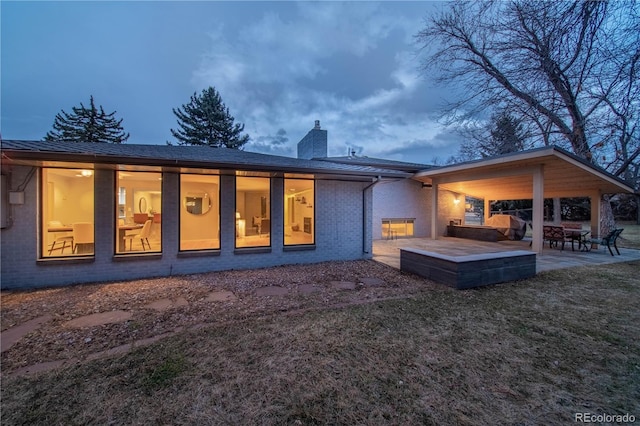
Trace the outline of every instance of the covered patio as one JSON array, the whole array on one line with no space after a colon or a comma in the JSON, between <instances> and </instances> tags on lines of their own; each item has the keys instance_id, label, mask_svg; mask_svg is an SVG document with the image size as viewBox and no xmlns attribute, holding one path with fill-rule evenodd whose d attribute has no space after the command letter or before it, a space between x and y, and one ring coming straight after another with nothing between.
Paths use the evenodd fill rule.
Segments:
<instances>
[{"instance_id":1,"label":"covered patio","mask_svg":"<svg viewBox=\"0 0 640 426\"><path fill-rule=\"evenodd\" d=\"M400 248L412 248L454 256L461 256L486 253L497 253L518 250L530 250L529 239L518 241L512 241L488 242L457 238L443 237L436 240L428 238L411 238L391 240L376 240L373 244L373 259L400 270ZM589 252L577 251L572 251L570 246L562 250L556 248L550 249L547 244L543 249L543 256L536 256L536 273L552 270L572 267L625 262L640 260L640 250L620 248L621 255L611 256L605 247L595 248Z\"/></svg>"},{"instance_id":2,"label":"covered patio","mask_svg":"<svg viewBox=\"0 0 640 426\"><path fill-rule=\"evenodd\" d=\"M533 214L531 223L532 229L532 247L526 244L523 250L531 250L540 256L546 253L543 246L544 198L589 197L591 201L591 220L590 229L591 237L601 237L600 226L601 198L603 194L634 193L633 189L621 180L602 169L558 147L551 146L480 160L429 169L416 174L414 178L433 190L432 203L432 211L438 213L431 216L431 235L433 239L439 239L446 235L447 217L446 213L451 207L443 204L443 199L439 194L446 191L456 194L455 202L468 196L484 200L484 209L485 219L489 218L490 202L496 200L532 200Z\"/></svg>"}]
</instances>

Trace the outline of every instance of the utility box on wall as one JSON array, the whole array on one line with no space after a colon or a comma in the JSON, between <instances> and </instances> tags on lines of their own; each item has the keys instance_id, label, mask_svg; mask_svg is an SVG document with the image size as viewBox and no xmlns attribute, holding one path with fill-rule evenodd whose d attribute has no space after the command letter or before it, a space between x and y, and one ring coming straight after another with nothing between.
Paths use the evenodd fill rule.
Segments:
<instances>
[{"instance_id":1,"label":"utility box on wall","mask_svg":"<svg viewBox=\"0 0 640 426\"><path fill-rule=\"evenodd\" d=\"M0 175L1 179L0 188L0 228L6 228L8 225L8 220L9 202L8 197L9 197L7 176L3 174L4 175Z\"/></svg>"}]
</instances>

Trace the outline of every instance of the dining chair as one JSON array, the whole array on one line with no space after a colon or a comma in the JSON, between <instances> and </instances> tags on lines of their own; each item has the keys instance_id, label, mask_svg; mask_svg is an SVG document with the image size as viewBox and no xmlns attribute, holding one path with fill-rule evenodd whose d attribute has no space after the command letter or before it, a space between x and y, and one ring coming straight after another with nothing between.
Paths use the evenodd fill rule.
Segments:
<instances>
[{"instance_id":1,"label":"dining chair","mask_svg":"<svg viewBox=\"0 0 640 426\"><path fill-rule=\"evenodd\" d=\"M93 223L89 222L80 222L72 224L74 245L73 251L75 254L78 250L79 245L83 252L88 248L92 249L88 252L90 253L93 252L94 238L94 227Z\"/></svg>"},{"instance_id":2,"label":"dining chair","mask_svg":"<svg viewBox=\"0 0 640 426\"><path fill-rule=\"evenodd\" d=\"M126 240L130 240L130 251L132 251L132 243L135 238L139 238L142 245L143 251L146 251L145 242L150 251L151 247L148 238L151 232L152 219L148 219L144 224L140 232L138 233L128 234L124 236L125 243L124 246L126 250Z\"/></svg>"},{"instance_id":3,"label":"dining chair","mask_svg":"<svg viewBox=\"0 0 640 426\"><path fill-rule=\"evenodd\" d=\"M51 255L54 250L61 250L61 254L64 254L64 250L68 242L73 253L73 236L66 233L64 233L56 237L50 246L48 254ZM64 225L59 221L54 220L48 222L48 228L62 228ZM57 243L62 243L62 248L56 248Z\"/></svg>"}]
</instances>

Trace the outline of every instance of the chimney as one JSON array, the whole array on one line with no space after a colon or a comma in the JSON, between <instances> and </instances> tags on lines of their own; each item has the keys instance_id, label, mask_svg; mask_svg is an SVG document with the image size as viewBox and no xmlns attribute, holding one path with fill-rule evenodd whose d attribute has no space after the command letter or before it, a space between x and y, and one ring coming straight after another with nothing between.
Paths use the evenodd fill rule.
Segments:
<instances>
[{"instance_id":1,"label":"chimney","mask_svg":"<svg viewBox=\"0 0 640 426\"><path fill-rule=\"evenodd\" d=\"M297 158L302 159L325 158L328 156L327 141L327 130L323 130L321 129L319 120L315 120L314 128L310 130L307 134L297 145Z\"/></svg>"}]
</instances>

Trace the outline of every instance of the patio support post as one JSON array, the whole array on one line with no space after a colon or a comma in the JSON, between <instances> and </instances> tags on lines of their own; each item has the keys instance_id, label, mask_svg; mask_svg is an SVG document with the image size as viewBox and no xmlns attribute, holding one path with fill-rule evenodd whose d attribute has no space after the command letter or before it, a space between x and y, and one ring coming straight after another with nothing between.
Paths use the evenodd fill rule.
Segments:
<instances>
[{"instance_id":1,"label":"patio support post","mask_svg":"<svg viewBox=\"0 0 640 426\"><path fill-rule=\"evenodd\" d=\"M544 207L544 173L543 166L541 165L535 169L533 173L533 211L532 224L533 228L532 243L532 251L542 255L543 245L543 229Z\"/></svg>"},{"instance_id":2,"label":"patio support post","mask_svg":"<svg viewBox=\"0 0 640 426\"><path fill-rule=\"evenodd\" d=\"M601 201L601 195L599 191L595 191L589 195L590 197L591 215L590 213L591 221L590 219L591 233L591 237L601 237L600 232L600 223Z\"/></svg>"},{"instance_id":3,"label":"patio support post","mask_svg":"<svg viewBox=\"0 0 640 426\"><path fill-rule=\"evenodd\" d=\"M438 220L439 212L438 207L439 189L438 182L433 178L432 185L432 203L431 214L432 212L431 219L431 239L437 239L438 229Z\"/></svg>"}]
</instances>

